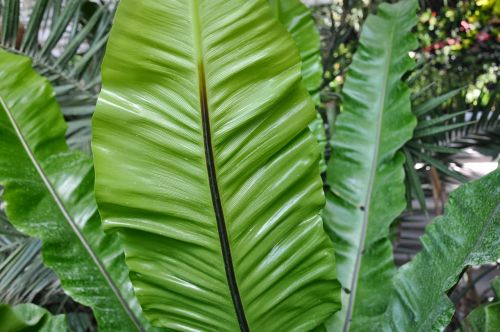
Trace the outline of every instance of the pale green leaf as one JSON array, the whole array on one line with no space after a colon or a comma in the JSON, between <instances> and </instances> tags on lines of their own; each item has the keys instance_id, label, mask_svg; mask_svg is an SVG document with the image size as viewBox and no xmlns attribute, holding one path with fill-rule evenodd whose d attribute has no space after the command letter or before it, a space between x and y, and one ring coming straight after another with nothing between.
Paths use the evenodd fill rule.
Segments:
<instances>
[{"instance_id":1,"label":"pale green leaf","mask_svg":"<svg viewBox=\"0 0 500 332\"><path fill-rule=\"evenodd\" d=\"M318 326L339 307L339 286L337 282L331 241L324 232L320 213L324 200L318 164L319 149L307 126L315 117L314 105L302 83L300 58L292 38L274 16L266 1L226 0L156 1L121 0L118 8L103 65L103 87L94 119L93 146L96 168L96 192L100 210L106 228L120 233L137 296L145 312L154 324L178 330L231 331L308 331Z\"/></svg>"},{"instance_id":2,"label":"pale green leaf","mask_svg":"<svg viewBox=\"0 0 500 332\"><path fill-rule=\"evenodd\" d=\"M275 15L285 27L292 36L299 51L302 63L301 70L303 78L303 83L308 90L316 104L319 104L320 98L318 89L321 83L322 77L322 65L320 51L320 36L309 9L299 0L268 0L271 7ZM323 120L320 114L318 113L315 120L308 125L313 135L317 140L321 150L320 167L321 172L326 172L325 149L327 139Z\"/></svg>"},{"instance_id":3,"label":"pale green leaf","mask_svg":"<svg viewBox=\"0 0 500 332\"><path fill-rule=\"evenodd\" d=\"M298 48L302 63L302 73L304 85L310 93L314 94L321 84L322 76L322 65L320 51L320 36L313 19L310 10L299 0L267 0L276 16L292 36ZM319 96L314 97L319 99Z\"/></svg>"}]
</instances>

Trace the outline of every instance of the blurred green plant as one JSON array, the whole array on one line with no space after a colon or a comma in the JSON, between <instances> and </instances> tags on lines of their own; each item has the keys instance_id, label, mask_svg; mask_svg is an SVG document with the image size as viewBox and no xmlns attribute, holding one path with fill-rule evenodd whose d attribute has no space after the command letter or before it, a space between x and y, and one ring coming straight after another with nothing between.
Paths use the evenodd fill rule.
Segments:
<instances>
[{"instance_id":1,"label":"blurred green plant","mask_svg":"<svg viewBox=\"0 0 500 332\"><path fill-rule=\"evenodd\" d=\"M460 332L493 332L497 331L500 325L500 276L491 281L491 287L494 293L494 298L490 300L490 303L486 303L479 306L472 311L461 323Z\"/></svg>"}]
</instances>

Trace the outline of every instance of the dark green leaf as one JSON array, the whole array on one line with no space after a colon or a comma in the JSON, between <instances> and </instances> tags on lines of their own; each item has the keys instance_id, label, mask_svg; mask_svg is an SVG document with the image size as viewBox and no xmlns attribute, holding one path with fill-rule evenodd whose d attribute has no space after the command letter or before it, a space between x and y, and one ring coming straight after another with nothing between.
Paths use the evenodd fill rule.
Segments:
<instances>
[{"instance_id":1,"label":"dark green leaf","mask_svg":"<svg viewBox=\"0 0 500 332\"><path fill-rule=\"evenodd\" d=\"M462 88L455 89L441 95L437 97L430 99L425 102L414 107L413 112L417 117L421 116L433 110L437 107L442 104L446 101L452 98L462 91L464 87L460 87Z\"/></svg>"},{"instance_id":2,"label":"dark green leaf","mask_svg":"<svg viewBox=\"0 0 500 332\"><path fill-rule=\"evenodd\" d=\"M344 100L344 110L337 118L332 139L332 158L328 171L328 182L333 192L327 195L327 204L324 210L324 218L326 227L334 240L340 281L343 287L343 308L328 324L329 330L366 330L367 322L384 312L388 301L386 294L392 289L391 278L395 271L391 244L388 238L390 224L405 209L404 156L397 151L411 138L417 120L411 111L409 88L402 80L403 75L414 66L414 61L408 56L409 52L417 47L416 37L410 32L417 22L416 10L417 2L412 0L390 5L381 4L377 15L370 15L366 21L361 32L360 45L349 68L343 90Z\"/></svg>"},{"instance_id":3,"label":"dark green leaf","mask_svg":"<svg viewBox=\"0 0 500 332\"><path fill-rule=\"evenodd\" d=\"M500 258L500 170L496 170L482 179L463 185L451 194L443 216L436 218L426 229L425 235L421 239L423 250L409 263L400 268L395 279L395 294L392 298L387 314L381 323L385 328L375 328L375 330L385 330L410 332L415 331L443 331L453 315L455 308L445 293L458 281L462 270L468 266L492 263Z\"/></svg>"},{"instance_id":4,"label":"dark green leaf","mask_svg":"<svg viewBox=\"0 0 500 332\"><path fill-rule=\"evenodd\" d=\"M421 149L439 153L455 154L459 153L463 151L462 149L448 147L446 146L441 146L433 144L422 143L414 142L409 142L408 146L413 148L419 150Z\"/></svg>"},{"instance_id":5,"label":"dark green leaf","mask_svg":"<svg viewBox=\"0 0 500 332\"><path fill-rule=\"evenodd\" d=\"M428 155L412 149L411 151L423 161L435 167L440 171L445 174L463 183L468 181L466 177L465 177L459 173L449 169L447 165L446 165L442 162Z\"/></svg>"},{"instance_id":6,"label":"dark green leaf","mask_svg":"<svg viewBox=\"0 0 500 332\"><path fill-rule=\"evenodd\" d=\"M93 194L93 167L91 159L79 153L69 151L64 138L66 126L54 97L54 93L47 81L36 74L27 58L0 51L0 141L0 183L4 188L4 197L7 215L14 226L29 235L42 239L44 262L57 273L66 292L75 300L92 308L102 331L124 331L140 329L142 324L137 321L140 310L134 301L119 245L115 236L107 236L102 232Z\"/></svg>"},{"instance_id":7,"label":"dark green leaf","mask_svg":"<svg viewBox=\"0 0 500 332\"><path fill-rule=\"evenodd\" d=\"M417 173L415 169L415 163L411 154L407 149L404 149L406 159L405 164L406 175L410 182L411 186L411 190L415 195L420 205L422 212L428 217L427 207L426 206L425 195L423 191L421 182Z\"/></svg>"},{"instance_id":8,"label":"dark green leaf","mask_svg":"<svg viewBox=\"0 0 500 332\"><path fill-rule=\"evenodd\" d=\"M455 129L467 126L473 124L473 122L466 122L464 123L460 123L434 127L416 130L415 129L414 138L420 138L429 136L433 136L440 133L451 131Z\"/></svg>"},{"instance_id":9,"label":"dark green leaf","mask_svg":"<svg viewBox=\"0 0 500 332\"><path fill-rule=\"evenodd\" d=\"M481 305L473 310L464 320L461 324L462 326L460 330L462 332L498 332L500 325L500 303L498 300L497 302L488 304Z\"/></svg>"},{"instance_id":10,"label":"dark green leaf","mask_svg":"<svg viewBox=\"0 0 500 332\"><path fill-rule=\"evenodd\" d=\"M16 43L19 27L20 0L4 0L4 4L2 20L2 29L1 33L2 37L2 44L9 46L12 48L16 48Z\"/></svg>"},{"instance_id":11,"label":"dark green leaf","mask_svg":"<svg viewBox=\"0 0 500 332\"><path fill-rule=\"evenodd\" d=\"M68 0L60 16L53 22L53 26L47 39L42 48L37 56L37 58L43 57L48 55L53 49L62 36L66 29L69 23L73 17L76 11L78 11L81 4L81 0Z\"/></svg>"},{"instance_id":12,"label":"dark green leaf","mask_svg":"<svg viewBox=\"0 0 500 332\"><path fill-rule=\"evenodd\" d=\"M65 47L64 51L58 58L54 65L55 66L65 66L72 58L83 41L87 38L94 28L103 14L107 9L105 6L101 6L95 13L83 28L72 38L70 40L69 44ZM78 29L76 28L71 31L78 31Z\"/></svg>"},{"instance_id":13,"label":"dark green leaf","mask_svg":"<svg viewBox=\"0 0 500 332\"><path fill-rule=\"evenodd\" d=\"M417 124L416 130L427 128L446 121L457 117L466 113L468 112L466 111L461 111L463 112L458 112L450 114L446 114L432 119L419 121L418 126Z\"/></svg>"},{"instance_id":14,"label":"dark green leaf","mask_svg":"<svg viewBox=\"0 0 500 332\"><path fill-rule=\"evenodd\" d=\"M34 49L37 43L39 31L40 31L41 27L42 20L44 16L49 0L38 0L33 8L28 25L27 29L26 29L21 47L22 51L29 53Z\"/></svg>"},{"instance_id":15,"label":"dark green leaf","mask_svg":"<svg viewBox=\"0 0 500 332\"><path fill-rule=\"evenodd\" d=\"M420 89L418 92L414 93L412 93L411 100L412 98L412 102L413 101L417 99L424 94L430 89L436 85L435 82L433 82L429 84ZM411 85L410 83L407 84Z\"/></svg>"},{"instance_id":16,"label":"dark green leaf","mask_svg":"<svg viewBox=\"0 0 500 332\"><path fill-rule=\"evenodd\" d=\"M33 302L36 296L37 304L42 304L47 303L48 299L59 291L59 284L54 273L43 265L40 252L41 244L39 240L22 237L16 237L14 242L12 242L8 245L2 245L1 249L3 258L0 261L0 303L16 304Z\"/></svg>"}]
</instances>

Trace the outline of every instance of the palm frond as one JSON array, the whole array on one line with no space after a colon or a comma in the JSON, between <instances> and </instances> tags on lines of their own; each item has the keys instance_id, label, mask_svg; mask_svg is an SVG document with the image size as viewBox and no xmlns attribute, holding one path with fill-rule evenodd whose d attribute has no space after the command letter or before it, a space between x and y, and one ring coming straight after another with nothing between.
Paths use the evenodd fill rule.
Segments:
<instances>
[{"instance_id":1,"label":"palm frond","mask_svg":"<svg viewBox=\"0 0 500 332\"><path fill-rule=\"evenodd\" d=\"M7 303L12 305L24 303L32 303L37 297L37 303L41 305L45 305L50 302L51 298L57 294L62 295L62 291L60 287L58 279L54 273L43 265L40 255L40 250L41 244L39 240L27 238L23 238L7 245L3 245L0 249L0 255L2 259L0 263L0 303Z\"/></svg>"},{"instance_id":2,"label":"palm frond","mask_svg":"<svg viewBox=\"0 0 500 332\"><path fill-rule=\"evenodd\" d=\"M68 132L71 147L89 151L89 145L90 119L95 105L100 84L100 67L114 11L114 4L96 4L88 0L38 0L30 6L28 2L22 2L18 0L4 0L4 6L0 8L0 16L2 20L2 31L0 41L0 48L13 53L25 55L32 58L34 68L41 74L47 77L54 87L63 112L70 125ZM24 22L21 18L21 11L31 13L28 20ZM72 125L73 121L78 121L77 125Z\"/></svg>"},{"instance_id":3,"label":"palm frond","mask_svg":"<svg viewBox=\"0 0 500 332\"><path fill-rule=\"evenodd\" d=\"M498 106L499 97L498 92L500 88L500 84L497 83L495 89L491 92L489 96L480 96L479 100L484 99L488 100L484 104L480 103L476 105L466 114L463 117L471 119L469 125L451 130L438 140L439 144L442 145L460 149L473 148L486 155L496 158L500 153L500 110Z\"/></svg>"},{"instance_id":4,"label":"palm frond","mask_svg":"<svg viewBox=\"0 0 500 332\"><path fill-rule=\"evenodd\" d=\"M460 110L467 107L463 87L443 93L433 98L422 101L423 91L428 91L433 85L432 83L413 93L412 100L413 113L418 117L418 123L411 141L406 144L404 150L407 157L405 165L406 175L406 184L409 191L407 198L409 207L414 197L418 201L422 211L426 214L425 193L421 185L427 180L422 172L415 170L416 166L420 164L419 169L425 170L425 166L433 167L446 178L453 181L466 182L467 178L448 166L454 161L454 155L464 152L465 148L472 147L479 149L483 146L490 149L489 154L494 156L500 153L500 142L499 113L496 106L496 92L493 92L486 106L474 106L465 110Z\"/></svg>"},{"instance_id":5,"label":"palm frond","mask_svg":"<svg viewBox=\"0 0 500 332\"><path fill-rule=\"evenodd\" d=\"M0 208L0 303L6 303L12 305L34 302L35 298L38 305L47 305L54 296L64 296L56 276L52 271L43 265L40 253L40 241L28 237L16 230L9 222L3 210Z\"/></svg>"}]
</instances>

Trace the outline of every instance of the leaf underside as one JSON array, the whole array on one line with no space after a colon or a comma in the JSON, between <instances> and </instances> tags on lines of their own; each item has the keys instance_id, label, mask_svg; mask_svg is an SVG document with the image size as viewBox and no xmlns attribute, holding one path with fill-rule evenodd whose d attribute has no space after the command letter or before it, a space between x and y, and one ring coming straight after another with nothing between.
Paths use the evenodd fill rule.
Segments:
<instances>
[{"instance_id":1,"label":"leaf underside","mask_svg":"<svg viewBox=\"0 0 500 332\"><path fill-rule=\"evenodd\" d=\"M0 51L0 142L0 183L4 188L3 198L6 204L6 212L9 219L16 228L28 235L42 239L43 245L43 259L45 264L56 272L66 293L75 300L92 308L101 331L136 331L142 327L135 317L140 315L140 308L134 298L123 259L122 250L115 236L103 235L93 193L94 179L92 161L81 153L69 151L64 138L66 126L49 83L35 73L28 58Z\"/></svg>"},{"instance_id":2,"label":"leaf underside","mask_svg":"<svg viewBox=\"0 0 500 332\"><path fill-rule=\"evenodd\" d=\"M301 60L301 70L303 79L303 83L307 90L311 93L315 92L319 88L322 78L322 65L320 51L320 36L309 9L299 0L268 0L272 10L275 15L291 35L297 46Z\"/></svg>"},{"instance_id":3,"label":"leaf underside","mask_svg":"<svg viewBox=\"0 0 500 332\"><path fill-rule=\"evenodd\" d=\"M365 330L371 320L384 313L388 300L386 294L392 290L391 279L395 271L391 244L388 238L390 224L405 209L404 157L398 150L411 138L416 121L411 109L409 88L401 80L403 75L415 65L407 53L417 47L417 41L411 31L417 20L416 13L417 1L409 0L393 4L380 4L377 15L370 15L364 24L361 34L359 47L350 66L343 89L344 109L336 121L332 141L332 155L327 174L330 190L324 212L325 225L335 244L338 276L344 290L342 297L342 310L326 323L328 330Z\"/></svg>"},{"instance_id":4,"label":"leaf underside","mask_svg":"<svg viewBox=\"0 0 500 332\"><path fill-rule=\"evenodd\" d=\"M316 104L320 104L320 98L318 90L322 80L322 64L320 52L320 36L310 11L300 0L268 0L274 14L285 27L292 37L298 49L301 60L301 64L302 82L311 95ZM320 168L321 172L326 172L326 167L325 156L324 154L327 140L325 130L323 119L318 112L315 119L309 124L309 128L319 144L321 153L320 164Z\"/></svg>"},{"instance_id":5,"label":"leaf underside","mask_svg":"<svg viewBox=\"0 0 500 332\"><path fill-rule=\"evenodd\" d=\"M313 103L301 83L300 58L292 39L274 17L266 1L201 1L142 1L122 0L119 5L103 66L103 86L93 124L93 147L96 169L96 191L99 208L105 227L118 231L124 243L127 262L136 293L144 311L154 324L177 330L201 329L206 331L239 330L300 331L313 329L339 308L339 286L336 281L333 252L330 241L324 232L320 212L324 199L318 165L319 150L307 126L315 116Z\"/></svg>"}]
</instances>

